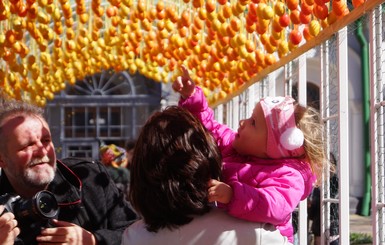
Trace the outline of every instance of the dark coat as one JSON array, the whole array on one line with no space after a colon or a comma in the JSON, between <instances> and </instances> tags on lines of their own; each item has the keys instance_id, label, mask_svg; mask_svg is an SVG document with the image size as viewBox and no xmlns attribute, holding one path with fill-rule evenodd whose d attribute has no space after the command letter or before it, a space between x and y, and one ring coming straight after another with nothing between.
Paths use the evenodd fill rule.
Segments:
<instances>
[{"instance_id":1,"label":"dark coat","mask_svg":"<svg viewBox=\"0 0 385 245\"><path fill-rule=\"evenodd\" d=\"M120 244L122 232L136 217L135 213L129 208L129 205L108 175L105 167L100 162L74 158L67 158L57 162L57 171L53 181L50 184L47 189L55 195L59 207L58 220L66 221L76 224L93 233L97 241L98 245L105 244ZM4 173L0 177L0 195L7 193L12 193L13 189L10 185L7 178Z\"/></svg>"}]
</instances>

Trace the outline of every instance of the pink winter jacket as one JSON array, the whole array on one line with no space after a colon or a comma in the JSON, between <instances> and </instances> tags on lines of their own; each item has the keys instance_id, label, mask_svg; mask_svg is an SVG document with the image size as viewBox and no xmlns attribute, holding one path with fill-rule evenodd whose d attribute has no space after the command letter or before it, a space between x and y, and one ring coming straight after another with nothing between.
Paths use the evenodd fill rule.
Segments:
<instances>
[{"instance_id":1,"label":"pink winter jacket","mask_svg":"<svg viewBox=\"0 0 385 245\"><path fill-rule=\"evenodd\" d=\"M312 190L315 178L308 164L300 159L263 159L250 156L239 155L232 147L232 142L236 134L230 128L215 121L212 109L208 107L207 101L201 89L197 86L195 93L187 99L180 99L179 105L186 108L196 116L213 135L216 139L222 154L223 160L223 181L230 185L233 190L233 197L231 202L225 206L229 214L235 217L255 222L269 223L275 225L280 231L282 235L288 237L289 242L293 242L293 228L291 220L291 214L300 202L308 197Z\"/></svg>"}]
</instances>

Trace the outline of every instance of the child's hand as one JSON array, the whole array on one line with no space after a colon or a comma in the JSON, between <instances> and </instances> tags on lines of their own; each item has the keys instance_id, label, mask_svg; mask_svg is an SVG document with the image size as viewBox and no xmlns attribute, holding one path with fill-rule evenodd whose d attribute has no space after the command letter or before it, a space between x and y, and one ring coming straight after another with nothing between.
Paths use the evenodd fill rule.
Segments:
<instances>
[{"instance_id":1,"label":"child's hand","mask_svg":"<svg viewBox=\"0 0 385 245\"><path fill-rule=\"evenodd\" d=\"M218 181L214 179L211 179L208 183L209 188L208 190L208 194L209 202L212 202L217 201L224 204L228 204L232 198L233 194L233 192L232 188L228 185L222 182Z\"/></svg>"},{"instance_id":2,"label":"child's hand","mask_svg":"<svg viewBox=\"0 0 385 245\"><path fill-rule=\"evenodd\" d=\"M182 75L177 77L176 82L175 80L172 86L173 90L180 93L182 97L183 98L187 98L191 96L195 91L195 83L194 83L189 75L189 73L185 66L181 65Z\"/></svg>"}]
</instances>

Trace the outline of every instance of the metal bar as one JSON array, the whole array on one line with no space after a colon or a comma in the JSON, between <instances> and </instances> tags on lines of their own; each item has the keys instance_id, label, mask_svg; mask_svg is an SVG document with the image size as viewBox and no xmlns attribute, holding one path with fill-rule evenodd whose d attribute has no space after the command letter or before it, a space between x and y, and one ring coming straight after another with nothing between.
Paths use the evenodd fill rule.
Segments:
<instances>
[{"instance_id":1,"label":"metal bar","mask_svg":"<svg viewBox=\"0 0 385 245\"><path fill-rule=\"evenodd\" d=\"M348 52L347 31L346 27L339 31L337 35L338 41L338 71L339 69L338 79L339 89L338 87L339 99L339 144L340 146L339 151L340 161L338 165L339 169L340 179L339 179L342 184L339 190L340 204L339 214L340 230L340 244L349 244L350 238L350 226L349 222L350 216L349 212L350 208L349 197L349 123L348 110L349 108L348 103L349 97L348 92L349 88L348 83Z\"/></svg>"},{"instance_id":2,"label":"metal bar","mask_svg":"<svg viewBox=\"0 0 385 245\"><path fill-rule=\"evenodd\" d=\"M299 61L298 68L298 75L299 73L298 82L298 101L300 105L305 106L307 105L307 95L306 91L307 83L307 71L306 54L299 56L298 63ZM299 203L299 213L298 217L299 225L298 227L301 229L298 229L299 234L298 239L299 237L299 243L300 245L307 244L308 237L307 212L307 199L304 200Z\"/></svg>"}]
</instances>

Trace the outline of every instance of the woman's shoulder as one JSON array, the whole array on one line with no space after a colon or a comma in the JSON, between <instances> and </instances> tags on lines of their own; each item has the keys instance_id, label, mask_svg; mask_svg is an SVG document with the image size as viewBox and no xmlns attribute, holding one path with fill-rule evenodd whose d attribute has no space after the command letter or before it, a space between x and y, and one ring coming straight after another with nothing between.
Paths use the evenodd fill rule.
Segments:
<instances>
[{"instance_id":1,"label":"woman's shoulder","mask_svg":"<svg viewBox=\"0 0 385 245\"><path fill-rule=\"evenodd\" d=\"M232 217L223 210L216 208L204 215L196 217L190 223L173 230L163 229L155 233L146 231L144 222L139 220L125 230L123 241L127 242L123 244L149 244L154 242L159 243L163 241L176 245L183 244L183 245L208 244L216 245L233 244L289 244L287 238L283 237L277 229L270 224L250 222ZM134 238L139 240L133 240Z\"/></svg>"}]
</instances>

